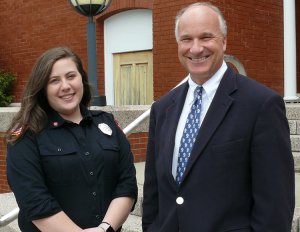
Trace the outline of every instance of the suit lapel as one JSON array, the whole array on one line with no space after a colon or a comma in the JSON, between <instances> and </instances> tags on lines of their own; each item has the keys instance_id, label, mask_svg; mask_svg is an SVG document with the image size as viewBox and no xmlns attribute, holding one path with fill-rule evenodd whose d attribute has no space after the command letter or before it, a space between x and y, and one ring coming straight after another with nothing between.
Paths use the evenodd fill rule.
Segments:
<instances>
[{"instance_id":1,"label":"suit lapel","mask_svg":"<svg viewBox=\"0 0 300 232\"><path fill-rule=\"evenodd\" d=\"M174 92L172 96L172 100L170 105L166 108L166 117L163 130L166 133L163 133L167 136L164 138L165 142L164 141L165 146L163 150L164 150L165 153L164 158L165 163L164 165L167 169L168 177L169 181L175 185L175 183L174 179L172 175L172 167L173 153L175 142L175 136L179 119L185 100L189 86L187 81L180 86L173 90Z\"/></svg>"},{"instance_id":2,"label":"suit lapel","mask_svg":"<svg viewBox=\"0 0 300 232\"><path fill-rule=\"evenodd\" d=\"M234 99L230 95L237 89L236 84L235 74L229 66L222 79L212 102L205 117L197 137L189 160L183 177L183 182L185 177L189 172L195 162L199 157L216 130L219 126L233 103Z\"/></svg>"}]
</instances>

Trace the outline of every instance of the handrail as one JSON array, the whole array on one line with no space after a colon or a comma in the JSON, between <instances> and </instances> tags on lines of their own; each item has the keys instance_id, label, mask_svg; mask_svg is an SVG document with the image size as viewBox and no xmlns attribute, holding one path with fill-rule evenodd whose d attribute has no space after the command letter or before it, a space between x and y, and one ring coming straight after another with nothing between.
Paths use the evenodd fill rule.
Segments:
<instances>
[{"instance_id":1,"label":"handrail","mask_svg":"<svg viewBox=\"0 0 300 232\"><path fill-rule=\"evenodd\" d=\"M17 218L19 212L19 208L16 208L14 209L5 215L1 217L0 222L0 227L6 226L8 224L13 221Z\"/></svg>"},{"instance_id":2,"label":"handrail","mask_svg":"<svg viewBox=\"0 0 300 232\"><path fill-rule=\"evenodd\" d=\"M123 133L124 132L126 136L128 136L130 132L146 119L150 114L150 110L151 110L150 108L143 113L131 123L123 129ZM187 81L188 77L184 78L178 85L176 85L173 89L177 87L186 81Z\"/></svg>"},{"instance_id":3,"label":"handrail","mask_svg":"<svg viewBox=\"0 0 300 232\"><path fill-rule=\"evenodd\" d=\"M123 129L124 134L127 136L141 123L150 115L150 108L149 108L132 122ZM12 210L12 211L5 215L0 218L0 227L2 227L8 224L13 221L18 217L19 209L20 208L16 208ZM242 64L236 57L229 55L225 55L224 58L225 61L231 63L236 67L237 71L241 74L246 75L246 72L243 65ZM188 77L186 77L177 85L172 89L174 89L186 81L187 81Z\"/></svg>"},{"instance_id":4,"label":"handrail","mask_svg":"<svg viewBox=\"0 0 300 232\"><path fill-rule=\"evenodd\" d=\"M123 131L126 136L129 136L130 132L146 119L150 114L150 108L144 112L137 118L131 123L124 128Z\"/></svg>"}]
</instances>

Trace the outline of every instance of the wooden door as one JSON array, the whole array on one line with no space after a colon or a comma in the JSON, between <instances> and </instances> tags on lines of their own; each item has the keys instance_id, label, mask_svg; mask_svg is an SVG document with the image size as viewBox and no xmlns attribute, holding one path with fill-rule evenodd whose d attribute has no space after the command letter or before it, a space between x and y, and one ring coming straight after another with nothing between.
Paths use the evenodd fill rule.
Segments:
<instances>
[{"instance_id":1,"label":"wooden door","mask_svg":"<svg viewBox=\"0 0 300 232\"><path fill-rule=\"evenodd\" d=\"M114 68L114 105L145 105L152 104L153 100L153 60L152 51L144 51L140 52L134 52L114 54L113 56Z\"/></svg>"}]
</instances>

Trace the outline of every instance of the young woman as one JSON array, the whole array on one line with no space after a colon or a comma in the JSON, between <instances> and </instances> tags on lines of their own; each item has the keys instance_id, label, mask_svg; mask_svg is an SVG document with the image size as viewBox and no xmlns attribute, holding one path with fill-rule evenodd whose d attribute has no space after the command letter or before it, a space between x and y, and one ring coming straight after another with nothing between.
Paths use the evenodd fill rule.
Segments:
<instances>
[{"instance_id":1,"label":"young woman","mask_svg":"<svg viewBox=\"0 0 300 232\"><path fill-rule=\"evenodd\" d=\"M65 47L58 47L46 51L36 62L25 88L20 110L12 122L7 134L7 173L9 185L14 193L20 210L19 215L19 228L25 232L75 232L79 231L100 232L106 231L111 232L119 230L133 208L137 195L136 174L129 143L121 130L116 124L112 115L102 111L91 111L87 108L91 99L91 93L87 78L80 59L73 51Z\"/></svg>"}]
</instances>

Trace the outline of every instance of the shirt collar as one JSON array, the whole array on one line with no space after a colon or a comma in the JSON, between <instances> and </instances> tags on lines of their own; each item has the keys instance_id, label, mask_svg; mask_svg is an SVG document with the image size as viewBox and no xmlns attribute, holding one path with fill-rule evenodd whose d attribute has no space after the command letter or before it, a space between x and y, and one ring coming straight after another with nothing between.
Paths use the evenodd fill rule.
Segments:
<instances>
[{"instance_id":1,"label":"shirt collar","mask_svg":"<svg viewBox=\"0 0 300 232\"><path fill-rule=\"evenodd\" d=\"M73 123L67 120L66 120L59 115L59 113L51 108L50 108L47 113L48 113L48 126L51 128L57 128L61 126L66 123ZM92 116L91 112L85 107L86 106L80 105L80 110L83 117L82 121L88 121L92 120Z\"/></svg>"},{"instance_id":2,"label":"shirt collar","mask_svg":"<svg viewBox=\"0 0 300 232\"><path fill-rule=\"evenodd\" d=\"M210 101L212 101L213 98L219 85L222 78L227 69L227 65L224 60L222 64L222 65L216 73L202 85L204 93L205 93L209 100ZM188 92L189 98L189 102L191 105L194 99L194 95L193 94L195 89L198 85L194 82L189 74L188 80L189 88L189 94Z\"/></svg>"}]
</instances>

